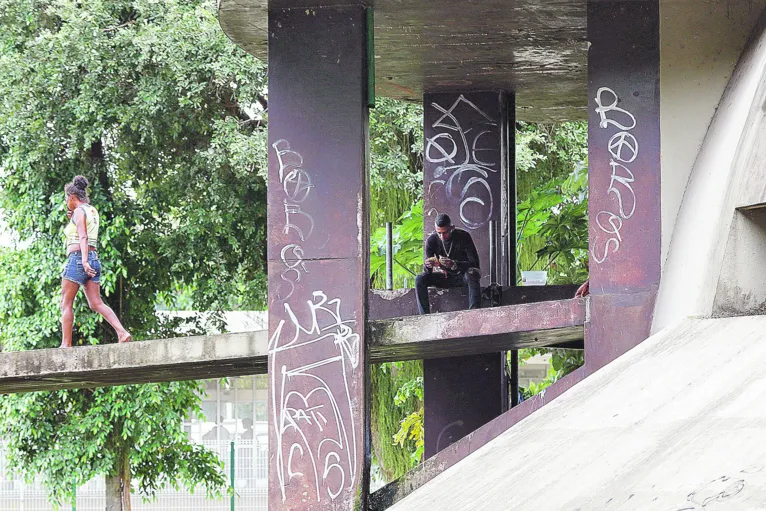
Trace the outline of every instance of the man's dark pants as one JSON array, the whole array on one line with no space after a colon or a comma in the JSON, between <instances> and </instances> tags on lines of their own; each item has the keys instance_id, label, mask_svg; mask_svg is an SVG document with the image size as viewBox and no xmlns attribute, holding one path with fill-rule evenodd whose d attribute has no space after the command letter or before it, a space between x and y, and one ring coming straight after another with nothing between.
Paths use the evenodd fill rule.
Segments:
<instances>
[{"instance_id":1,"label":"man's dark pants","mask_svg":"<svg viewBox=\"0 0 766 511\"><path fill-rule=\"evenodd\" d=\"M464 273L455 273L445 277L443 274L435 272L430 273L426 272L420 274L416 277L415 284L417 296L418 308L420 314L430 314L430 307L428 291L428 287L448 288L468 286L469 296L469 309L481 308L481 297L480 274L478 270L472 268Z\"/></svg>"}]
</instances>

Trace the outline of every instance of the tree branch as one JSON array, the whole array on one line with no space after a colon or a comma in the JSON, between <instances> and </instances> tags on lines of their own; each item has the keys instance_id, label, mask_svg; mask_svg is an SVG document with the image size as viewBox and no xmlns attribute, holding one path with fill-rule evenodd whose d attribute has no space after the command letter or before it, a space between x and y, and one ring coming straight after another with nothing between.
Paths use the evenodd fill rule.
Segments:
<instances>
[{"instance_id":1,"label":"tree branch","mask_svg":"<svg viewBox=\"0 0 766 511\"><path fill-rule=\"evenodd\" d=\"M128 26L132 25L136 23L136 19L133 19L119 25L102 29L103 32L106 33L112 32Z\"/></svg>"}]
</instances>

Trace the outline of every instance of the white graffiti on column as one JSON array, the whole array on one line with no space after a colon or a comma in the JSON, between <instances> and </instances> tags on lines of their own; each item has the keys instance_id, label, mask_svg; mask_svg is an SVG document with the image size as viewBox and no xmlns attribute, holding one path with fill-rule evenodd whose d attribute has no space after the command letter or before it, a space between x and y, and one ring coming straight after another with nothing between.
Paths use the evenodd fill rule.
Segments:
<instances>
[{"instance_id":1,"label":"white graffiti on column","mask_svg":"<svg viewBox=\"0 0 766 511\"><path fill-rule=\"evenodd\" d=\"M305 242L312 234L314 227L313 217L302 209L301 205L309 196L314 186L310 174L303 168L304 158L297 152L292 150L288 141L281 139L272 144L279 166L279 179L285 195L284 204L285 217L284 234L289 234L292 230L297 234L300 241ZM283 301L288 299L294 292L296 283L300 282L302 273L309 273L304 261L304 250L299 244L289 244L282 248L280 256L285 268L279 277L289 286L288 292L277 291L279 298Z\"/></svg>"},{"instance_id":2,"label":"white graffiti on column","mask_svg":"<svg viewBox=\"0 0 766 511\"><path fill-rule=\"evenodd\" d=\"M352 400L347 376L359 366L360 338L355 331L356 321L342 319L340 298L329 299L323 291L315 291L307 302L308 314L299 314L308 319L301 323L290 304L285 304L284 309L289 321L282 319L269 341L270 373L270 389L273 411L272 418L276 436L276 454L277 474L283 500L286 500L285 487L293 476L313 477L316 501L328 496L333 501L345 488L352 489L357 477L356 431L354 426ZM290 368L281 361L280 354L314 344L311 350L303 350L302 356L334 352L332 356L306 362L299 368ZM338 373L343 375L342 382L334 387L328 382L337 381ZM308 440L319 435L324 438L318 443ZM311 469L310 473L301 472L307 468Z\"/></svg>"},{"instance_id":3,"label":"white graffiti on column","mask_svg":"<svg viewBox=\"0 0 766 511\"><path fill-rule=\"evenodd\" d=\"M639 152L639 144L634 135L629 132L637 126L636 117L628 111L617 106L620 97L610 88L603 87L597 91L595 112L600 116L599 128L604 129L614 127L620 131L613 135L608 142L608 150L610 154L611 177L607 195L612 194L616 199L617 211L603 210L599 211L595 218L597 227L608 236L601 250L599 237L595 239L591 253L595 261L600 264L606 260L609 254L618 252L623 240L621 232L625 221L632 217L636 209L636 196L632 184L635 180L633 172L623 164L635 162Z\"/></svg>"},{"instance_id":4,"label":"white graffiti on column","mask_svg":"<svg viewBox=\"0 0 766 511\"><path fill-rule=\"evenodd\" d=\"M437 132L434 136L427 139L425 154L427 162L441 164L435 168L433 178L429 186L428 194L434 185L444 185L447 199L458 199L461 222L469 229L476 229L484 225L491 218L494 206L490 187L487 179L490 172L498 172L497 164L482 161L478 155L483 152L493 152L498 150L495 146L481 147L482 138L492 134L498 123L462 95L447 110L435 102L430 105L443 114L432 124L433 128L445 130ZM493 129L479 131L475 136L469 135L473 128L464 129L455 113L456 108L462 104L467 105L483 117L482 124ZM478 213L474 210L470 213L465 207L470 204L476 204L481 207Z\"/></svg>"}]
</instances>

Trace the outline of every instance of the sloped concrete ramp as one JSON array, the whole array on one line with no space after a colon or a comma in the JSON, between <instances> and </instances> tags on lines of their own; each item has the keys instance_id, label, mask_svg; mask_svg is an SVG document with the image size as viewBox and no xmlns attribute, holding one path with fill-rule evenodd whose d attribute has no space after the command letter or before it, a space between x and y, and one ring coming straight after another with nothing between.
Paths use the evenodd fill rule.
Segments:
<instances>
[{"instance_id":1,"label":"sloped concrete ramp","mask_svg":"<svg viewBox=\"0 0 766 511\"><path fill-rule=\"evenodd\" d=\"M396 510L436 510L607 511L766 510L766 316L713 319L689 319L665 329L599 371L389 509Z\"/></svg>"}]
</instances>

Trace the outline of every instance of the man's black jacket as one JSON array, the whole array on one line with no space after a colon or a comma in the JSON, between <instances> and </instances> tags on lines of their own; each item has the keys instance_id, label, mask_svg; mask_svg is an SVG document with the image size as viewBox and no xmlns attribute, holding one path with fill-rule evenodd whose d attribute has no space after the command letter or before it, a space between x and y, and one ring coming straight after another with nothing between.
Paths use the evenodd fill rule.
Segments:
<instances>
[{"instance_id":1,"label":"man's black jacket","mask_svg":"<svg viewBox=\"0 0 766 511\"><path fill-rule=\"evenodd\" d=\"M480 268L479 257L475 246L470 234L462 229L455 228L452 232L448 240L442 241L435 231L427 238L425 248L426 258L435 257L446 257L455 261L457 266L453 269L447 270L449 274L460 273L464 273L470 268Z\"/></svg>"}]
</instances>

